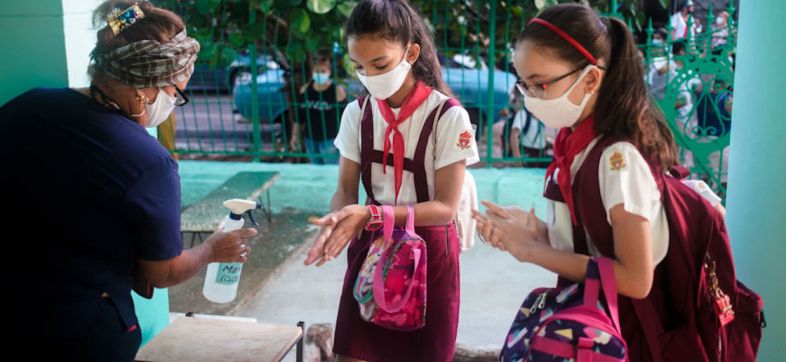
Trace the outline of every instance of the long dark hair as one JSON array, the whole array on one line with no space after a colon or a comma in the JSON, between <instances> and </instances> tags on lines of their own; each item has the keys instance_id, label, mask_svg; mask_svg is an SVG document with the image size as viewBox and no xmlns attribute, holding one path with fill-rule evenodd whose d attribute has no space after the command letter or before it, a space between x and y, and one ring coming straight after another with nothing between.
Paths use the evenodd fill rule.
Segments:
<instances>
[{"instance_id":1,"label":"long dark hair","mask_svg":"<svg viewBox=\"0 0 786 362\"><path fill-rule=\"evenodd\" d=\"M549 7L537 17L553 24L571 36L596 58L606 63L606 69L604 79L598 93L594 111L596 118L595 129L596 133L603 136L628 139L643 153L659 165L662 170L667 170L676 163L676 148L673 135L666 122L663 113L651 103L649 90L645 82L636 46L631 33L626 25L620 19L601 17L591 8L577 4L562 4ZM552 51L559 58L577 66L588 63L587 59L571 45L548 28L538 24L528 25L519 35L517 42L526 40Z\"/></svg>"},{"instance_id":2,"label":"long dark hair","mask_svg":"<svg viewBox=\"0 0 786 362\"><path fill-rule=\"evenodd\" d=\"M378 36L386 40L400 42L404 47L411 42L419 44L421 49L419 58L414 64L412 69L414 78L449 96L454 96L442 77L440 65L430 31L426 26L421 16L404 0L363 0L356 5L345 26L345 32L347 36L360 36L369 35Z\"/></svg>"}]
</instances>

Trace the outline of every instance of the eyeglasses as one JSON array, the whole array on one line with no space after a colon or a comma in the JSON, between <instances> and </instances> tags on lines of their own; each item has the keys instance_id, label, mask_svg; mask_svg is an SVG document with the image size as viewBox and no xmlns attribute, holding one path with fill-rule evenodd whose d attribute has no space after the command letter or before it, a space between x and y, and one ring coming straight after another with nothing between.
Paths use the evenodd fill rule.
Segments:
<instances>
[{"instance_id":1,"label":"eyeglasses","mask_svg":"<svg viewBox=\"0 0 786 362\"><path fill-rule=\"evenodd\" d=\"M523 79L516 82L516 86L518 90L521 94L525 96L529 96L542 99L545 97L547 89L554 84L567 77L575 73L580 70L584 69L587 66L583 66L573 70L568 73L564 74L544 83L539 83L528 85Z\"/></svg>"},{"instance_id":2,"label":"eyeglasses","mask_svg":"<svg viewBox=\"0 0 786 362\"><path fill-rule=\"evenodd\" d=\"M184 94L182 90L180 90L175 84L174 88L176 89L176 93L175 98L176 98L175 102L175 106L181 107L184 106L189 103L190 99Z\"/></svg>"}]
</instances>

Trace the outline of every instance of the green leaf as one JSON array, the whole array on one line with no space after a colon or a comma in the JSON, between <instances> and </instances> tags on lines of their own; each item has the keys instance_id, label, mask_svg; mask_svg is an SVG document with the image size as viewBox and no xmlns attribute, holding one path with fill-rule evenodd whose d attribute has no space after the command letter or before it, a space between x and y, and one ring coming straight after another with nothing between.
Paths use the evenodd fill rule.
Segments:
<instances>
[{"instance_id":1,"label":"green leaf","mask_svg":"<svg viewBox=\"0 0 786 362\"><path fill-rule=\"evenodd\" d=\"M310 27L311 23L310 18L306 11L302 9L298 8L290 11L289 16L289 24L293 31L297 33L303 34L307 33Z\"/></svg>"},{"instance_id":2,"label":"green leaf","mask_svg":"<svg viewBox=\"0 0 786 362\"><path fill-rule=\"evenodd\" d=\"M511 7L511 13L516 17L521 17L523 13L523 9L521 6L517 5Z\"/></svg>"},{"instance_id":3,"label":"green leaf","mask_svg":"<svg viewBox=\"0 0 786 362\"><path fill-rule=\"evenodd\" d=\"M290 44L285 50L288 60L292 63L300 63L306 61L306 54L303 48L297 44Z\"/></svg>"},{"instance_id":4,"label":"green leaf","mask_svg":"<svg viewBox=\"0 0 786 362\"><path fill-rule=\"evenodd\" d=\"M343 16L348 18L351 14L352 11L357 4L357 2L355 1L347 1L338 5L337 8L338 10Z\"/></svg>"},{"instance_id":5,"label":"green leaf","mask_svg":"<svg viewBox=\"0 0 786 362\"><path fill-rule=\"evenodd\" d=\"M242 33L233 33L229 35L229 41L231 45L235 48L242 48L244 47L246 42Z\"/></svg>"},{"instance_id":6,"label":"green leaf","mask_svg":"<svg viewBox=\"0 0 786 362\"><path fill-rule=\"evenodd\" d=\"M221 53L219 63L222 66L226 66L228 65L237 58L237 51L231 48L227 47L223 47L221 51Z\"/></svg>"},{"instance_id":7,"label":"green leaf","mask_svg":"<svg viewBox=\"0 0 786 362\"><path fill-rule=\"evenodd\" d=\"M260 0L258 4L260 10L264 13L270 13L273 7L273 0Z\"/></svg>"},{"instance_id":8,"label":"green leaf","mask_svg":"<svg viewBox=\"0 0 786 362\"><path fill-rule=\"evenodd\" d=\"M307 8L311 11L317 14L325 14L331 10L336 6L336 0L307 0Z\"/></svg>"},{"instance_id":9,"label":"green leaf","mask_svg":"<svg viewBox=\"0 0 786 362\"><path fill-rule=\"evenodd\" d=\"M222 0L195 0L195 6L200 14L208 15L214 13L220 4Z\"/></svg>"}]
</instances>

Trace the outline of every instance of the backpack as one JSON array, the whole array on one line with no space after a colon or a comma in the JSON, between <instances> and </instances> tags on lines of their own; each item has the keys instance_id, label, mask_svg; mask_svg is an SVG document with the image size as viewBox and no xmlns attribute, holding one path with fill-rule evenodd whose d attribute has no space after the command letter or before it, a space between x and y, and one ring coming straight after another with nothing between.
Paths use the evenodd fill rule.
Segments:
<instances>
[{"instance_id":1,"label":"backpack","mask_svg":"<svg viewBox=\"0 0 786 362\"><path fill-rule=\"evenodd\" d=\"M659 167L651 162L650 167L659 189L669 228L669 243L667 255L656 268L652 291L648 297L638 300L620 296L620 315L635 315L638 323L623 324L623 334L627 338L633 334L643 338L642 354L649 350L649 358L655 361L754 361L765 322L761 297L736 279L731 248L723 216L701 196L680 180L689 174L687 169L678 166L671 169L668 174L659 171ZM604 150L619 140L603 137L591 150L576 176L573 191L576 214L579 224L574 226L574 251L588 255L584 229L600 253L605 256L614 256L612 231L600 197L598 172L601 156ZM580 194L578 185L597 191ZM631 351L636 347L628 340Z\"/></svg>"},{"instance_id":2,"label":"backpack","mask_svg":"<svg viewBox=\"0 0 786 362\"><path fill-rule=\"evenodd\" d=\"M406 228L394 227L394 214L391 206L382 206L383 214L383 228L372 235L372 243L353 287L353 296L359 304L362 319L388 329L403 331L417 330L425 326L426 309L427 265L427 250L424 240L414 232L414 208L408 207Z\"/></svg>"},{"instance_id":3,"label":"backpack","mask_svg":"<svg viewBox=\"0 0 786 362\"><path fill-rule=\"evenodd\" d=\"M588 264L585 282L557 288L539 288L530 293L521 306L508 333L500 355L500 361L557 361L574 360L578 362L601 361L627 361L627 347L621 333L617 307L617 291L612 260L607 258L591 258Z\"/></svg>"}]
</instances>

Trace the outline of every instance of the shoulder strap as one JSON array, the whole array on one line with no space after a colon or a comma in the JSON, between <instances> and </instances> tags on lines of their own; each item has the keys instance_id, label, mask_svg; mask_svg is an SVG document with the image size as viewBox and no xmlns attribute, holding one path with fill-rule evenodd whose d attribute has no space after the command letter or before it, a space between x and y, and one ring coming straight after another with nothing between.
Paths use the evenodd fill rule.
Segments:
<instances>
[{"instance_id":1,"label":"shoulder strap","mask_svg":"<svg viewBox=\"0 0 786 362\"><path fill-rule=\"evenodd\" d=\"M588 155L580 168L574 181L574 201L576 209L577 225L573 225L574 252L589 255L586 232L593 236L594 245L603 256L614 257L613 242L613 233L610 225L608 225L606 212L602 205L598 175L598 171L602 154L607 148L622 139L604 137L598 141ZM657 314L650 299L637 300L630 298L636 317L641 325L652 359L656 361L662 361L662 353L657 335L652 331L659 330L660 322L657 318ZM592 192L584 194L578 193L576 187L579 183ZM588 222L584 223L583 218L587 218Z\"/></svg>"},{"instance_id":2,"label":"shoulder strap","mask_svg":"<svg viewBox=\"0 0 786 362\"><path fill-rule=\"evenodd\" d=\"M358 101L361 111L359 135L361 148L361 180L367 195L367 202L372 202L374 198L371 180L371 169L373 149L373 119L372 108L368 102L371 97L369 95L359 96Z\"/></svg>"},{"instance_id":3,"label":"shoulder strap","mask_svg":"<svg viewBox=\"0 0 786 362\"><path fill-rule=\"evenodd\" d=\"M522 130L521 129L521 134L523 135L527 133L531 125L532 120L532 116L531 113L524 108L525 109L521 109L525 112L526 116L525 123Z\"/></svg>"},{"instance_id":4,"label":"shoulder strap","mask_svg":"<svg viewBox=\"0 0 786 362\"><path fill-rule=\"evenodd\" d=\"M413 161L414 167L414 180L418 202L426 202L430 199L429 194L426 170L425 169L425 160L426 148L428 145L428 140L434 132L434 157L436 160L436 149L437 125L439 120L447 110L460 104L454 98L448 98L435 108L431 112L423 125L419 138Z\"/></svg>"}]
</instances>

